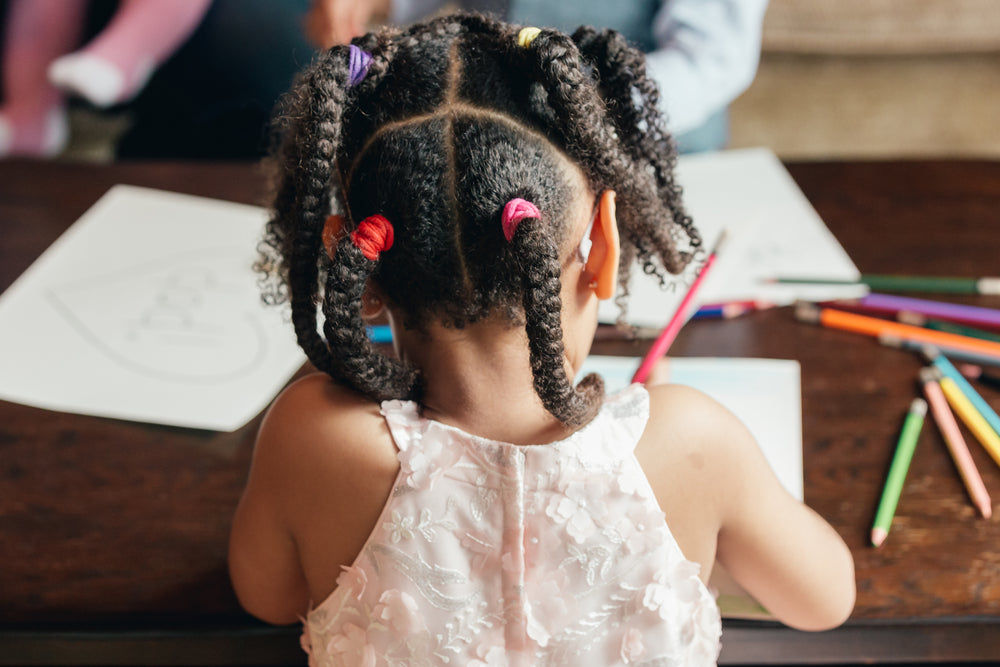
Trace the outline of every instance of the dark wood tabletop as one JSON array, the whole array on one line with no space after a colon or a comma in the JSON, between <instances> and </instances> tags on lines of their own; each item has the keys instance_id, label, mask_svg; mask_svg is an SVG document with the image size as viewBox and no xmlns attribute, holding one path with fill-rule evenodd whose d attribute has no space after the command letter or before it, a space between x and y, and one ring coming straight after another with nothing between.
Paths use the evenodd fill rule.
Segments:
<instances>
[{"instance_id":1,"label":"dark wood tabletop","mask_svg":"<svg viewBox=\"0 0 1000 667\"><path fill-rule=\"evenodd\" d=\"M302 664L296 628L270 628L242 613L227 580L226 550L229 522L245 479L259 418L229 434L52 412L0 401L0 664ZM770 623L726 621L723 638L722 664L826 664L1000 660L1000 518L978 518L935 426L924 427L888 540L879 550L869 546L869 530L905 411L918 392L917 373L923 362L912 353L884 348L870 338L797 322L788 306L725 320L694 320L684 327L670 351L676 356L733 356L796 359L801 363L805 500L836 528L854 552L859 598L851 621L834 631L812 635ZM862 272L973 276L997 274L1000 222L1000 162L976 161L789 163L790 173ZM257 205L265 195L265 179L256 164L128 163L106 165L0 161L0 289L5 289L112 184L127 183ZM1000 498L1000 468L970 436L970 449L994 501ZM595 344L595 352L642 355L650 341L614 341ZM1000 297L914 295L1000 308ZM1000 408L1000 393L983 388L984 398Z\"/></svg>"}]
</instances>

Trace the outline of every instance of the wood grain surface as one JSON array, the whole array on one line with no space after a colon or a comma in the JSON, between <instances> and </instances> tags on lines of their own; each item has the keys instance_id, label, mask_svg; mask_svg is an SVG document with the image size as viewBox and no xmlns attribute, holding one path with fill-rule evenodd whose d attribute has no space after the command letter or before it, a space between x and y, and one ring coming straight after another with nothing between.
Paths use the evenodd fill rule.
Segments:
<instances>
[{"instance_id":1,"label":"wood grain surface","mask_svg":"<svg viewBox=\"0 0 1000 667\"><path fill-rule=\"evenodd\" d=\"M238 607L225 571L228 524L245 479L259 418L234 433L217 433L58 413L0 401L0 646L22 646L52 630L188 629L190 638L209 628L259 629ZM918 390L917 372L923 363L912 353L883 348L873 339L796 322L791 308L779 308L725 321L694 320L682 330L671 351L678 356L737 356L797 359L801 362L805 490L806 502L832 523L851 547L857 566L858 602L852 619L843 630L814 636L767 626L726 625L722 663L759 664L809 660L819 653L842 662L884 659L876 648L883 639L903 637L901 652L912 660L1000 656L1000 519L978 519L932 420L924 427L888 541L878 550L868 546L870 526L905 411ZM789 164L793 177L862 272L976 276L999 273L1000 163L969 161L902 162ZM266 183L256 164L126 163L106 166L0 161L0 289L4 289L111 185L123 182L259 205ZM1000 499L1000 469L971 438L971 450L993 500ZM601 341L596 353L642 355L650 341ZM1000 297L943 297L960 302L1000 308ZM274 640L295 651L291 629ZM1000 393L983 388L984 398L1000 408Z\"/></svg>"}]
</instances>

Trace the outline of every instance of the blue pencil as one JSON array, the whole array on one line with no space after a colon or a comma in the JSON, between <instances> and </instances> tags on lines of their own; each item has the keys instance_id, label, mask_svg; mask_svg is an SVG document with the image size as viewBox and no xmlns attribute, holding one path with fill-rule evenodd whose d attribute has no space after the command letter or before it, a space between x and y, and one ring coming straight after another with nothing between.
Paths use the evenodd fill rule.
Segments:
<instances>
[{"instance_id":1,"label":"blue pencil","mask_svg":"<svg viewBox=\"0 0 1000 667\"><path fill-rule=\"evenodd\" d=\"M932 347L927 347L924 352L924 356L936 366L947 377L951 378L954 382L996 433L1000 436L1000 417L947 358Z\"/></svg>"}]
</instances>

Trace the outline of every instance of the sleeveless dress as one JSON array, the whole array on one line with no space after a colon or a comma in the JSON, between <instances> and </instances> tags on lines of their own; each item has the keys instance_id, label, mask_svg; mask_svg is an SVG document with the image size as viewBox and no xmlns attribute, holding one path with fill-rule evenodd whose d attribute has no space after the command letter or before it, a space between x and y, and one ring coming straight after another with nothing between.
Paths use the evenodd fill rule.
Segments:
<instances>
[{"instance_id":1,"label":"sleeveless dress","mask_svg":"<svg viewBox=\"0 0 1000 667\"><path fill-rule=\"evenodd\" d=\"M399 452L400 472L378 523L355 562L343 570L333 593L304 619L303 647L310 655L310 665L473 665L645 665L687 667L717 664L722 621L714 598L698 576L699 566L684 558L633 452L649 417L648 393L638 384L608 398L596 419L563 441L542 445L518 446L482 438L422 417L415 402L386 401L381 408Z\"/></svg>"}]
</instances>

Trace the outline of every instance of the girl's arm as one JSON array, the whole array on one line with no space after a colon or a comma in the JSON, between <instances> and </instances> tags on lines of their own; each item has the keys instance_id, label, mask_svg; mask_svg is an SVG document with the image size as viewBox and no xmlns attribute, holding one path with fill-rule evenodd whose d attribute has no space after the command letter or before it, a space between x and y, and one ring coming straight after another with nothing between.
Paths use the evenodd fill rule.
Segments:
<instances>
[{"instance_id":1,"label":"girl's arm","mask_svg":"<svg viewBox=\"0 0 1000 667\"><path fill-rule=\"evenodd\" d=\"M717 548L717 559L741 585L777 618L787 625L802 630L823 630L838 626L848 618L854 606L856 592L853 557L838 533L817 513L790 495L778 481L756 443L740 423L743 433L731 443L728 471L719 478L733 491L724 506Z\"/></svg>"},{"instance_id":2,"label":"girl's arm","mask_svg":"<svg viewBox=\"0 0 1000 667\"><path fill-rule=\"evenodd\" d=\"M334 590L341 566L353 563L381 513L399 469L396 450L377 404L336 384L326 375L314 374L298 380L281 393L267 413L258 436L246 490L234 517L229 553L231 579L242 606L253 615L275 624L291 623L305 616L313 603L319 604Z\"/></svg>"},{"instance_id":3,"label":"girl's arm","mask_svg":"<svg viewBox=\"0 0 1000 667\"><path fill-rule=\"evenodd\" d=\"M652 388L651 398L669 406L671 443L705 458L704 474L697 475L704 487L699 493L718 527L716 558L737 582L781 622L801 630L819 630L832 628L844 622L853 610L855 595L853 556L839 535L824 519L788 493L776 477L752 435L738 418L712 399L692 389L674 386Z\"/></svg>"},{"instance_id":4,"label":"girl's arm","mask_svg":"<svg viewBox=\"0 0 1000 667\"><path fill-rule=\"evenodd\" d=\"M279 397L266 416L259 432L246 488L235 513L229 541L229 567L231 581L241 604L247 612L269 623L280 624L292 623L307 613L309 602L309 592L288 518L286 485L289 475L295 475L289 460L296 429L288 423L293 409L286 393Z\"/></svg>"}]
</instances>

